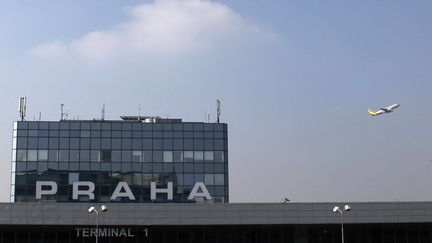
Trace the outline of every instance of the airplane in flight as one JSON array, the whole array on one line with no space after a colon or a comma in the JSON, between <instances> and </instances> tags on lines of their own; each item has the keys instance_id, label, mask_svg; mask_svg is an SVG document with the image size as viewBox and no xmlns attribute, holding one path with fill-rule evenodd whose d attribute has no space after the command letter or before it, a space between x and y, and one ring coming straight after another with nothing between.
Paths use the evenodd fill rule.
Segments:
<instances>
[{"instance_id":1,"label":"airplane in flight","mask_svg":"<svg viewBox=\"0 0 432 243\"><path fill-rule=\"evenodd\" d=\"M368 109L369 115L371 116L375 116L387 113L389 113L394 112L392 111L400 106L400 104L393 104L389 106L384 108L381 108L377 111L371 110L373 109Z\"/></svg>"}]
</instances>

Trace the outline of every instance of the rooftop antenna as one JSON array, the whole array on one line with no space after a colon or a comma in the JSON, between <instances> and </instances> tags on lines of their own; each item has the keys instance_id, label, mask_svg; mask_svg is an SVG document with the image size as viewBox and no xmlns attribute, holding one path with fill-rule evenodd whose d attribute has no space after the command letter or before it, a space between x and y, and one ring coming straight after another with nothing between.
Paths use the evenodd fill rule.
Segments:
<instances>
[{"instance_id":1,"label":"rooftop antenna","mask_svg":"<svg viewBox=\"0 0 432 243\"><path fill-rule=\"evenodd\" d=\"M139 105L138 117L138 121L140 121L141 115L141 106Z\"/></svg>"},{"instance_id":2,"label":"rooftop antenna","mask_svg":"<svg viewBox=\"0 0 432 243\"><path fill-rule=\"evenodd\" d=\"M28 98L24 97L20 97L19 104L19 111L21 119L21 121L24 121L25 120L26 112L26 99Z\"/></svg>"},{"instance_id":3,"label":"rooftop antenna","mask_svg":"<svg viewBox=\"0 0 432 243\"><path fill-rule=\"evenodd\" d=\"M221 107L221 103L219 99L217 99L217 123L220 123Z\"/></svg>"},{"instance_id":4,"label":"rooftop antenna","mask_svg":"<svg viewBox=\"0 0 432 243\"><path fill-rule=\"evenodd\" d=\"M105 117L105 103L104 105L103 103L102 110L101 120L104 121Z\"/></svg>"},{"instance_id":5,"label":"rooftop antenna","mask_svg":"<svg viewBox=\"0 0 432 243\"><path fill-rule=\"evenodd\" d=\"M61 116L60 120L64 120L64 112L63 111L64 105L62 102L61 107Z\"/></svg>"},{"instance_id":6,"label":"rooftop antenna","mask_svg":"<svg viewBox=\"0 0 432 243\"><path fill-rule=\"evenodd\" d=\"M41 112L39 112L39 121L41 121Z\"/></svg>"},{"instance_id":7,"label":"rooftop antenna","mask_svg":"<svg viewBox=\"0 0 432 243\"><path fill-rule=\"evenodd\" d=\"M68 115L67 111L65 114L64 109L64 105L62 102L61 107L61 119L59 120L67 120L68 116Z\"/></svg>"}]
</instances>

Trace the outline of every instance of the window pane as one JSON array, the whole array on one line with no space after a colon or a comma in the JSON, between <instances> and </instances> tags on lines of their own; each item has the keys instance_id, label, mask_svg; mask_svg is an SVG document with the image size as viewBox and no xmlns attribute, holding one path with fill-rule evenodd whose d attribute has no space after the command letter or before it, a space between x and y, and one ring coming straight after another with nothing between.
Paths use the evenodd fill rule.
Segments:
<instances>
[{"instance_id":1,"label":"window pane","mask_svg":"<svg viewBox=\"0 0 432 243\"><path fill-rule=\"evenodd\" d=\"M121 162L121 151L112 151L112 162Z\"/></svg>"},{"instance_id":2,"label":"window pane","mask_svg":"<svg viewBox=\"0 0 432 243\"><path fill-rule=\"evenodd\" d=\"M213 161L214 159L214 155L213 151L205 151L204 153L204 157L205 161Z\"/></svg>"},{"instance_id":3,"label":"window pane","mask_svg":"<svg viewBox=\"0 0 432 243\"><path fill-rule=\"evenodd\" d=\"M16 160L19 161L27 161L27 151L25 150L17 150L17 156Z\"/></svg>"},{"instance_id":4,"label":"window pane","mask_svg":"<svg viewBox=\"0 0 432 243\"><path fill-rule=\"evenodd\" d=\"M203 161L203 151L194 151L194 161Z\"/></svg>"},{"instance_id":5,"label":"window pane","mask_svg":"<svg viewBox=\"0 0 432 243\"><path fill-rule=\"evenodd\" d=\"M153 162L162 162L163 160L163 155L162 151L154 151L153 154Z\"/></svg>"},{"instance_id":6,"label":"window pane","mask_svg":"<svg viewBox=\"0 0 432 243\"><path fill-rule=\"evenodd\" d=\"M173 152L171 151L164 151L163 154L163 161L166 162L173 162Z\"/></svg>"},{"instance_id":7,"label":"window pane","mask_svg":"<svg viewBox=\"0 0 432 243\"><path fill-rule=\"evenodd\" d=\"M224 174L215 174L215 185L224 185Z\"/></svg>"},{"instance_id":8,"label":"window pane","mask_svg":"<svg viewBox=\"0 0 432 243\"><path fill-rule=\"evenodd\" d=\"M68 157L70 157L70 161L79 161L79 150L71 150L70 152L70 156Z\"/></svg>"},{"instance_id":9,"label":"window pane","mask_svg":"<svg viewBox=\"0 0 432 243\"><path fill-rule=\"evenodd\" d=\"M49 150L49 154L48 152L49 156L48 154L49 161L58 161L58 151L56 150Z\"/></svg>"},{"instance_id":10,"label":"window pane","mask_svg":"<svg viewBox=\"0 0 432 243\"><path fill-rule=\"evenodd\" d=\"M28 161L37 161L37 150L28 150Z\"/></svg>"},{"instance_id":11,"label":"window pane","mask_svg":"<svg viewBox=\"0 0 432 243\"><path fill-rule=\"evenodd\" d=\"M187 162L193 162L193 152L191 151L185 151L184 154L184 161Z\"/></svg>"},{"instance_id":12,"label":"window pane","mask_svg":"<svg viewBox=\"0 0 432 243\"><path fill-rule=\"evenodd\" d=\"M224 162L224 152L222 151L215 151L214 154L214 161L217 162Z\"/></svg>"},{"instance_id":13,"label":"window pane","mask_svg":"<svg viewBox=\"0 0 432 243\"><path fill-rule=\"evenodd\" d=\"M68 150L59 150L59 161L68 161L69 157L68 159L69 156L68 155Z\"/></svg>"},{"instance_id":14,"label":"window pane","mask_svg":"<svg viewBox=\"0 0 432 243\"><path fill-rule=\"evenodd\" d=\"M173 154L173 161L176 162L183 162L183 152L181 151L174 151Z\"/></svg>"},{"instance_id":15,"label":"window pane","mask_svg":"<svg viewBox=\"0 0 432 243\"><path fill-rule=\"evenodd\" d=\"M81 150L80 153L80 161L84 161L88 162L90 159L90 154L89 150Z\"/></svg>"},{"instance_id":16,"label":"window pane","mask_svg":"<svg viewBox=\"0 0 432 243\"><path fill-rule=\"evenodd\" d=\"M44 161L48 160L48 151L46 150L39 150L38 153L38 160L40 161Z\"/></svg>"},{"instance_id":17,"label":"window pane","mask_svg":"<svg viewBox=\"0 0 432 243\"><path fill-rule=\"evenodd\" d=\"M100 162L100 151L98 150L91 150L90 159L93 162Z\"/></svg>"},{"instance_id":18,"label":"window pane","mask_svg":"<svg viewBox=\"0 0 432 243\"><path fill-rule=\"evenodd\" d=\"M142 162L142 151L132 151L132 162Z\"/></svg>"},{"instance_id":19,"label":"window pane","mask_svg":"<svg viewBox=\"0 0 432 243\"><path fill-rule=\"evenodd\" d=\"M214 185L214 175L212 174L205 174L204 180L204 184L207 186L212 185Z\"/></svg>"},{"instance_id":20,"label":"window pane","mask_svg":"<svg viewBox=\"0 0 432 243\"><path fill-rule=\"evenodd\" d=\"M111 160L111 151L109 150L102 150L101 153L101 161L104 162L110 162Z\"/></svg>"},{"instance_id":21,"label":"window pane","mask_svg":"<svg viewBox=\"0 0 432 243\"><path fill-rule=\"evenodd\" d=\"M143 154L143 162L152 162L152 152L150 151L144 151Z\"/></svg>"}]
</instances>

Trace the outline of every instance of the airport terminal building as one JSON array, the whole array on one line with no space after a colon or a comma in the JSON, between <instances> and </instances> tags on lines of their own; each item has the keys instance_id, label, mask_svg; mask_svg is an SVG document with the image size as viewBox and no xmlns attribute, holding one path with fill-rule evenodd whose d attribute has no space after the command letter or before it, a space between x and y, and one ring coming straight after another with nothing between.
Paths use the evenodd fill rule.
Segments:
<instances>
[{"instance_id":1,"label":"airport terminal building","mask_svg":"<svg viewBox=\"0 0 432 243\"><path fill-rule=\"evenodd\" d=\"M11 203L0 203L0 242L11 243L28 243L32 242L55 243L89 242L112 243L140 242L165 243L336 243L343 242L354 243L432 243L432 202L318 203L229 203L228 156L228 126L223 123L184 122L180 119L164 119L156 117L127 116L115 121L99 120L22 121L14 122L11 171ZM332 208L349 204L353 210L334 212Z\"/></svg>"}]
</instances>

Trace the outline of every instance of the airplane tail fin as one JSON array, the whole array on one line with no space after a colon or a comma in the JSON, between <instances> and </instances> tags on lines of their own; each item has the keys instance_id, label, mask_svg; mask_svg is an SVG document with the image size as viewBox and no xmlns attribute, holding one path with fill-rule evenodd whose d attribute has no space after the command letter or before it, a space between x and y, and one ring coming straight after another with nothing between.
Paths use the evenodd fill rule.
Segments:
<instances>
[{"instance_id":1,"label":"airplane tail fin","mask_svg":"<svg viewBox=\"0 0 432 243\"><path fill-rule=\"evenodd\" d=\"M376 116L377 115L376 112L371 109L368 109L368 112L370 116Z\"/></svg>"}]
</instances>

